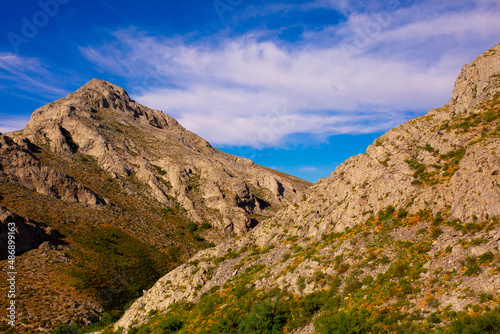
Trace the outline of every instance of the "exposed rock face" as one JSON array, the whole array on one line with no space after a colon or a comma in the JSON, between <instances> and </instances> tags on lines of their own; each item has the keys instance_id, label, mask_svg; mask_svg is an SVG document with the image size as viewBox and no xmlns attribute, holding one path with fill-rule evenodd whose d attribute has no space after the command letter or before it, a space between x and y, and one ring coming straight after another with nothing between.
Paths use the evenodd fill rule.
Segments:
<instances>
[{"instance_id":1,"label":"exposed rock face","mask_svg":"<svg viewBox=\"0 0 500 334\"><path fill-rule=\"evenodd\" d=\"M281 211L243 237L200 252L187 263L167 274L128 310L115 327L129 328L145 322L151 310L165 311L178 301L199 301L202 294L214 288L223 296L229 290L221 287L235 281L249 269L261 264L262 268L251 279L254 288L267 291L275 287L287 290L298 296L322 290L321 277L341 277L340 292L348 290L348 277L354 277L360 281L369 276L374 279L387 274L395 282L399 276L390 273L399 262L410 268L423 268L411 283L416 292L408 293L406 309L409 313L419 309L431 312L439 305L457 311L477 301L474 296L493 294L491 305L498 305L500 284L497 265L500 259L498 244L500 240L500 157L500 44L463 68L457 80L451 101L443 106L387 132L368 147L367 153L350 158L342 164L328 177L317 182L304 197ZM446 288L432 303L430 298L444 277L454 288ZM371 300L380 288L366 287L367 283L356 288L366 291L365 299ZM389 296L380 307L390 307L398 300ZM471 265L479 258L484 259L483 268ZM296 333L312 332L310 325ZM404 248L415 247L417 256ZM343 296L349 305L350 296L346 291ZM443 220L449 223L439 228ZM473 291L465 296L464 291ZM248 249L258 249L252 253Z\"/></svg>"},{"instance_id":2,"label":"exposed rock face","mask_svg":"<svg viewBox=\"0 0 500 334\"><path fill-rule=\"evenodd\" d=\"M299 197L308 186L307 182L267 170L250 161L225 154L211 147L209 143L181 126L176 120L160 111L147 108L132 100L123 89L107 82L94 79L64 99L57 101L35 110L22 136L41 146L49 145L52 152L59 155L85 154L95 158L101 168L111 176L125 178L132 175L150 188L151 197L168 206L174 205L173 198L185 209L195 222L208 221L222 230L240 235L250 229L252 225L250 214L264 214L264 209L272 204L277 205Z\"/></svg>"},{"instance_id":3,"label":"exposed rock face","mask_svg":"<svg viewBox=\"0 0 500 334\"><path fill-rule=\"evenodd\" d=\"M464 66L456 81L455 86L450 104L452 115L458 115L475 106L478 102L487 100L491 97L491 93L495 91L495 87L498 83L498 76L494 77L494 75L498 75L499 64L500 60L498 56L498 47L489 50L480 56L472 63Z\"/></svg>"},{"instance_id":4,"label":"exposed rock face","mask_svg":"<svg viewBox=\"0 0 500 334\"><path fill-rule=\"evenodd\" d=\"M95 194L64 173L42 163L34 154L39 149L27 139L22 139L19 146L12 139L0 134L0 182L10 182L27 188L45 195L52 196L67 201L84 203L90 205L97 205L105 202Z\"/></svg>"},{"instance_id":5,"label":"exposed rock face","mask_svg":"<svg viewBox=\"0 0 500 334\"><path fill-rule=\"evenodd\" d=\"M16 255L20 255L25 252L38 247L43 243L49 241L54 243L58 243L62 236L58 231L42 224L27 220L10 212L4 207L0 205L0 241L2 245L8 245L8 233L13 227L15 232L15 251ZM8 254L6 246L0 249L0 260L6 259Z\"/></svg>"}]
</instances>

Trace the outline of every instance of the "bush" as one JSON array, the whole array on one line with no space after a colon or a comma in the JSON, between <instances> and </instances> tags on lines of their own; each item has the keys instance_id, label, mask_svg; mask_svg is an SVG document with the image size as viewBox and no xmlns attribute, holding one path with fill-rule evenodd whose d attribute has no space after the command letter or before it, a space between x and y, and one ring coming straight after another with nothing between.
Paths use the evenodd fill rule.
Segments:
<instances>
[{"instance_id":1,"label":"bush","mask_svg":"<svg viewBox=\"0 0 500 334\"><path fill-rule=\"evenodd\" d=\"M321 316L315 323L317 332L324 334L357 334L370 333L372 329L368 321L369 316L367 311L364 309L359 312L355 310L347 312L338 312Z\"/></svg>"},{"instance_id":2,"label":"bush","mask_svg":"<svg viewBox=\"0 0 500 334\"><path fill-rule=\"evenodd\" d=\"M439 228L434 228L431 233L431 238L433 239L437 239L443 232L443 230Z\"/></svg>"},{"instance_id":3,"label":"bush","mask_svg":"<svg viewBox=\"0 0 500 334\"><path fill-rule=\"evenodd\" d=\"M210 223L204 222L199 226L203 229L208 229L212 228L212 225Z\"/></svg>"},{"instance_id":4,"label":"bush","mask_svg":"<svg viewBox=\"0 0 500 334\"><path fill-rule=\"evenodd\" d=\"M256 305L251 313L246 316L239 326L238 331L240 333L264 333L275 334L281 333L286 322L285 315L278 312L272 304L268 302L263 302Z\"/></svg>"},{"instance_id":5,"label":"bush","mask_svg":"<svg viewBox=\"0 0 500 334\"><path fill-rule=\"evenodd\" d=\"M309 317L314 315L317 311L319 311L324 304L324 302L322 298L322 293L313 293L305 296L303 300L300 303L300 305L305 314L305 316Z\"/></svg>"},{"instance_id":6,"label":"bush","mask_svg":"<svg viewBox=\"0 0 500 334\"><path fill-rule=\"evenodd\" d=\"M56 334L82 334L85 332L76 324L72 324L70 325L60 325L51 333Z\"/></svg>"},{"instance_id":7,"label":"bush","mask_svg":"<svg viewBox=\"0 0 500 334\"><path fill-rule=\"evenodd\" d=\"M198 230L198 226L197 224L193 222L189 222L187 225L187 228L189 232L193 233Z\"/></svg>"},{"instance_id":8,"label":"bush","mask_svg":"<svg viewBox=\"0 0 500 334\"><path fill-rule=\"evenodd\" d=\"M483 271L482 270L481 268L477 263L477 258L475 257L469 256L465 259L464 264L466 267L465 275L470 276L477 274L478 274Z\"/></svg>"},{"instance_id":9,"label":"bush","mask_svg":"<svg viewBox=\"0 0 500 334\"><path fill-rule=\"evenodd\" d=\"M360 288L361 288L362 284L359 280L355 275L351 275L346 279L345 284L344 290L344 294L349 294L354 292Z\"/></svg>"},{"instance_id":10,"label":"bush","mask_svg":"<svg viewBox=\"0 0 500 334\"><path fill-rule=\"evenodd\" d=\"M495 256L494 255L491 251L488 251L479 256L479 262L482 264L490 262L494 259Z\"/></svg>"},{"instance_id":11,"label":"bush","mask_svg":"<svg viewBox=\"0 0 500 334\"><path fill-rule=\"evenodd\" d=\"M438 299L434 297L428 297L426 300L426 304L431 307L435 308L439 307L440 303Z\"/></svg>"},{"instance_id":12,"label":"bush","mask_svg":"<svg viewBox=\"0 0 500 334\"><path fill-rule=\"evenodd\" d=\"M402 208L398 210L397 214L397 218L401 218L399 219L405 218L408 214L408 212L404 209Z\"/></svg>"},{"instance_id":13,"label":"bush","mask_svg":"<svg viewBox=\"0 0 500 334\"><path fill-rule=\"evenodd\" d=\"M176 317L172 316L169 316L164 320L160 322L159 327L162 331L162 333L173 333L179 330L183 327L183 322Z\"/></svg>"},{"instance_id":14,"label":"bush","mask_svg":"<svg viewBox=\"0 0 500 334\"><path fill-rule=\"evenodd\" d=\"M492 311L476 316L472 316L466 315L458 319L451 324L451 329L444 333L449 334L485 334L489 333L494 334L500 333L500 308L497 308Z\"/></svg>"},{"instance_id":15,"label":"bush","mask_svg":"<svg viewBox=\"0 0 500 334\"><path fill-rule=\"evenodd\" d=\"M202 237L198 234L194 234L193 236L193 240L194 239L197 241L204 241L204 238Z\"/></svg>"}]
</instances>

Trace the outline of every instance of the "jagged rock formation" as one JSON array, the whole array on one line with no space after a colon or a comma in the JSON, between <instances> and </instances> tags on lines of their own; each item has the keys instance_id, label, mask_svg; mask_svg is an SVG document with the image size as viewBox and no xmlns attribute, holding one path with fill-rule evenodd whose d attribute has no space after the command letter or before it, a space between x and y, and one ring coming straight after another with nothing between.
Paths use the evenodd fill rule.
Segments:
<instances>
[{"instance_id":1,"label":"jagged rock formation","mask_svg":"<svg viewBox=\"0 0 500 334\"><path fill-rule=\"evenodd\" d=\"M8 245L8 239L9 223L14 224L15 234L16 237L15 250L16 255L20 255L27 251L36 248L45 242L49 241L53 244L61 243L60 240L63 236L56 230L33 221L28 221L17 215L10 212L4 207L0 205L0 243L3 245ZM6 246L0 249L0 260L6 259L8 254Z\"/></svg>"},{"instance_id":2,"label":"jagged rock formation","mask_svg":"<svg viewBox=\"0 0 500 334\"><path fill-rule=\"evenodd\" d=\"M79 202L91 205L104 204L103 200L70 177L64 173L41 163L34 153L40 150L28 140L24 138L20 141L20 145L16 144L12 139L4 135L0 135L0 182L9 182L32 190L42 194L52 196L70 202Z\"/></svg>"},{"instance_id":3,"label":"jagged rock formation","mask_svg":"<svg viewBox=\"0 0 500 334\"><path fill-rule=\"evenodd\" d=\"M18 224L18 261L24 270L37 261L42 269L21 277L19 284L34 288L20 291L19 300L24 300L18 316L27 320L22 329L38 327L44 331L59 323L93 323L104 310L116 310L148 288L163 274L201 249L213 246L233 235L242 235L292 201L302 196L310 184L297 178L259 166L250 161L223 153L198 136L182 127L176 120L160 111L147 108L132 100L123 89L104 81L94 79L67 97L35 110L25 129L0 136L0 200L3 238L4 222L13 218ZM60 301L49 307L50 293L62 291ZM5 306L6 299L2 299L0 306ZM0 331L5 329L0 322Z\"/></svg>"},{"instance_id":4,"label":"jagged rock formation","mask_svg":"<svg viewBox=\"0 0 500 334\"><path fill-rule=\"evenodd\" d=\"M113 178L126 178L132 175L149 187L152 197L164 205L174 206L174 198L187 212L195 222L207 221L226 231L241 235L258 222L251 222L250 215L263 214L266 207L297 198L308 187L307 182L267 170L248 160L228 155L215 149L206 141L181 126L176 120L160 111L147 108L132 100L122 88L97 79L93 79L68 97L35 110L22 136L39 145L48 145L51 151L62 156L77 153L88 155L96 159L99 166Z\"/></svg>"},{"instance_id":5,"label":"jagged rock formation","mask_svg":"<svg viewBox=\"0 0 500 334\"><path fill-rule=\"evenodd\" d=\"M348 159L328 177L317 182L303 198L290 205L243 237L200 252L189 261L166 275L132 305L116 325L115 329L135 327L145 323L157 312L150 327L165 317L196 317L196 327L186 321L180 333L197 331L201 328L217 332L216 328L241 328L246 325L244 319L253 315L243 305L250 303L240 291L245 291L257 301L272 303L275 311L290 303L290 298L318 302L312 312L310 304L296 304L306 324L298 325L295 317L286 312L280 315L288 319L285 328L297 328L297 333L311 333L315 326L311 322L314 314L321 333L326 333L333 320L327 316L339 313L348 315L363 308L368 314L384 318L389 311L397 318L395 322L386 321L386 325L398 326L398 319L415 319L405 325L430 330L442 321L444 326L460 311L480 312L500 304L499 252L500 230L500 45L497 45L463 68L457 80L451 101L445 105L389 131L369 146L366 153ZM330 295L328 303L321 304L314 292ZM207 316L206 306L209 302L214 311ZM183 307L184 302L200 303L193 306ZM281 300L284 291L292 295ZM226 311L232 305L240 311ZM328 305L336 305L333 310Z\"/></svg>"}]
</instances>

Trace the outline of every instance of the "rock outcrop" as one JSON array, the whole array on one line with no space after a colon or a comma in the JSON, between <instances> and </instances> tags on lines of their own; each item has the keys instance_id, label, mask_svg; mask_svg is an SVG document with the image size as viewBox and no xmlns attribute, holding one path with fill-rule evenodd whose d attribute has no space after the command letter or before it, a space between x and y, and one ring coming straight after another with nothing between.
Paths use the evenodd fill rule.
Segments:
<instances>
[{"instance_id":1,"label":"rock outcrop","mask_svg":"<svg viewBox=\"0 0 500 334\"><path fill-rule=\"evenodd\" d=\"M15 254L20 255L32 249L36 248L45 242L49 242L56 245L61 243L62 235L56 230L42 224L33 221L29 221L17 215L10 212L4 207L0 205L0 241L2 245L8 245L9 236L8 238L9 231L14 232L15 240L14 238ZM8 255L8 250L5 246L0 249L0 260L6 259Z\"/></svg>"},{"instance_id":2,"label":"rock outcrop","mask_svg":"<svg viewBox=\"0 0 500 334\"><path fill-rule=\"evenodd\" d=\"M32 190L42 194L59 198L65 201L83 203L89 205L94 205L105 204L104 200L82 185L77 183L74 179L62 172L42 163L33 153L40 150L26 138L21 139L19 144L15 143L12 139L0 134L0 182L9 182Z\"/></svg>"}]
</instances>

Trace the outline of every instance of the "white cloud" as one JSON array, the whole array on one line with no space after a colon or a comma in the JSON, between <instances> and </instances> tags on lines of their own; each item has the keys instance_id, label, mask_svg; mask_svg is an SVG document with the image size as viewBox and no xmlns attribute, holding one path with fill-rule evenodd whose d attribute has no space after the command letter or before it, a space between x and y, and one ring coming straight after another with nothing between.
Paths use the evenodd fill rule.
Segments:
<instances>
[{"instance_id":1,"label":"white cloud","mask_svg":"<svg viewBox=\"0 0 500 334\"><path fill-rule=\"evenodd\" d=\"M430 12L423 4L409 8L392 8L390 13L383 8L377 13L354 12L349 15L346 21L334 26L328 26L318 32L306 31L300 43L287 43L261 38L263 32L252 32L240 37L219 41L216 48L209 38L193 43L185 43L180 39L151 37L132 30L116 32L116 41L103 46L82 48L82 54L105 70L131 79L132 94L141 103L162 110L175 117L187 128L216 144L263 146L279 145L289 134L306 133L322 137L340 133L367 133L385 130L402 122L410 116L409 112L422 112L445 103L451 95L454 80L462 65L481 52L499 42L498 8L483 0L479 5L457 11L443 11L438 15ZM321 1L342 8L347 13L349 1Z\"/></svg>"},{"instance_id":2,"label":"white cloud","mask_svg":"<svg viewBox=\"0 0 500 334\"><path fill-rule=\"evenodd\" d=\"M23 57L10 53L0 53L0 79L2 82L0 85L2 88L15 86L16 87L25 93L34 93L44 97L58 97L68 93L62 89L58 88L57 80L51 72L47 70L39 60L35 58Z\"/></svg>"},{"instance_id":3,"label":"white cloud","mask_svg":"<svg viewBox=\"0 0 500 334\"><path fill-rule=\"evenodd\" d=\"M315 167L311 166L305 166L300 168L299 167L299 171L305 173L314 173L318 171L319 170Z\"/></svg>"},{"instance_id":4,"label":"white cloud","mask_svg":"<svg viewBox=\"0 0 500 334\"><path fill-rule=\"evenodd\" d=\"M4 134L8 132L19 130L23 129L27 123L30 117L26 116L16 116L10 115L0 114L0 133Z\"/></svg>"}]
</instances>

